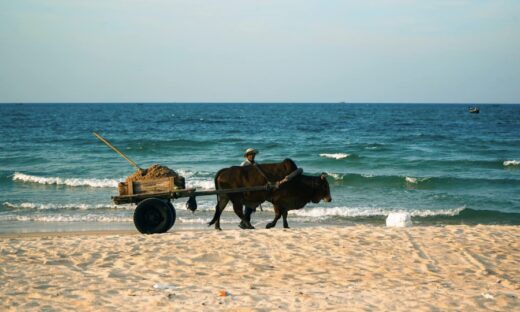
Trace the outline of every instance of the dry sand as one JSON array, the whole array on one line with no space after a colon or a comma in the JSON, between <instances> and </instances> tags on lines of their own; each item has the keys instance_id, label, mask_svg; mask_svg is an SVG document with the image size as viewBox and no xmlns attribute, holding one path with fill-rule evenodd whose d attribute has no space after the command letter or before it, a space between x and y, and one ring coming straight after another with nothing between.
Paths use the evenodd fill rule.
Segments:
<instances>
[{"instance_id":1,"label":"dry sand","mask_svg":"<svg viewBox=\"0 0 520 312\"><path fill-rule=\"evenodd\" d=\"M481 310L520 311L520 227L492 226L464 226L397 228L360 226L356 227L280 229L247 231L229 230L174 231L160 235L143 235L131 233L79 233L0 236L0 310L76 310L135 311L214 310L251 311L292 310L296 311L357 310L415 311L420 310Z\"/></svg>"}]
</instances>

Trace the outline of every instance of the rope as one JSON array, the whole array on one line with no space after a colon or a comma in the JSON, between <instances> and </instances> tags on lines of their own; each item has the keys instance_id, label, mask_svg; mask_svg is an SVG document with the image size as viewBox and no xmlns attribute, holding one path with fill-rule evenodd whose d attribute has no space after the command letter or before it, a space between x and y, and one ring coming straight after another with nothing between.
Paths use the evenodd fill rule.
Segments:
<instances>
[{"instance_id":1,"label":"rope","mask_svg":"<svg viewBox=\"0 0 520 312\"><path fill-rule=\"evenodd\" d=\"M253 166L257 168L257 169L260 173L267 181L267 188L270 190L274 189L278 189L281 185L293 179L296 175L300 175L303 173L303 169L299 168L283 178L282 180L275 182L270 181L270 180L263 171L257 164L258 163L254 163Z\"/></svg>"},{"instance_id":2,"label":"rope","mask_svg":"<svg viewBox=\"0 0 520 312\"><path fill-rule=\"evenodd\" d=\"M278 183L276 182L271 182L270 180L260 167L258 166L256 162L252 164L253 165L267 181L267 189L269 190L273 189L277 189L278 187Z\"/></svg>"}]
</instances>

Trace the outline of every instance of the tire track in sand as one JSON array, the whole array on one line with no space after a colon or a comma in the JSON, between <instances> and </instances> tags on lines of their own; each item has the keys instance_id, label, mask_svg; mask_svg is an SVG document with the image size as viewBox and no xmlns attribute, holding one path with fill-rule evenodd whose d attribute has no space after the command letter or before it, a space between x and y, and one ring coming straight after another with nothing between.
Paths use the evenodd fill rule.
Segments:
<instances>
[{"instance_id":1,"label":"tire track in sand","mask_svg":"<svg viewBox=\"0 0 520 312\"><path fill-rule=\"evenodd\" d=\"M424 268L422 268L426 271L429 271L433 273L439 273L440 270L437 261L434 260L422 247L420 243L416 241L408 231L407 231L405 232L404 232L406 237L410 244L411 244L412 248L418 257L423 260Z\"/></svg>"}]
</instances>

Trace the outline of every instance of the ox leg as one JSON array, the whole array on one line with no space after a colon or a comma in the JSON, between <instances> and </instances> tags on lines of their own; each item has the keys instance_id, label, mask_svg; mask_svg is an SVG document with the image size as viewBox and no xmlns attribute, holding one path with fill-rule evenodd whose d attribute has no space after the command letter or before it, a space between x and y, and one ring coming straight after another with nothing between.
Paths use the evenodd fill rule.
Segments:
<instances>
[{"instance_id":1,"label":"ox leg","mask_svg":"<svg viewBox=\"0 0 520 312\"><path fill-rule=\"evenodd\" d=\"M215 208L215 213L213 219L210 221L208 225L216 224L215 225L215 229L218 230L222 230L220 226L220 217L227 204L230 200L225 196L219 196L216 207Z\"/></svg>"},{"instance_id":2,"label":"ox leg","mask_svg":"<svg viewBox=\"0 0 520 312\"><path fill-rule=\"evenodd\" d=\"M287 209L283 209L282 214L283 220L283 224L284 228L289 228L289 226L287 220L288 213Z\"/></svg>"},{"instance_id":3,"label":"ox leg","mask_svg":"<svg viewBox=\"0 0 520 312\"><path fill-rule=\"evenodd\" d=\"M222 231L220 224L220 217L224 209L221 209L219 203L217 203L217 205L215 209L215 214L217 217L217 218L214 224L215 224L215 229L221 231ZM210 224L211 226L211 223Z\"/></svg>"},{"instance_id":4,"label":"ox leg","mask_svg":"<svg viewBox=\"0 0 520 312\"><path fill-rule=\"evenodd\" d=\"M251 216L254 211L253 208L250 207L246 205L244 211L244 216L246 220L250 222L251 220Z\"/></svg>"},{"instance_id":5,"label":"ox leg","mask_svg":"<svg viewBox=\"0 0 520 312\"><path fill-rule=\"evenodd\" d=\"M252 209L246 205L244 211L244 220L246 220L250 225L251 219ZM248 229L248 226L246 222L242 221L241 221L239 225L240 228L244 229Z\"/></svg>"},{"instance_id":6,"label":"ox leg","mask_svg":"<svg viewBox=\"0 0 520 312\"><path fill-rule=\"evenodd\" d=\"M242 202L233 202L233 208L236 215L241 219L241 223L238 225L243 229L254 229L254 228L246 218L243 213L242 209L243 205Z\"/></svg>"},{"instance_id":7,"label":"ox leg","mask_svg":"<svg viewBox=\"0 0 520 312\"><path fill-rule=\"evenodd\" d=\"M220 206L217 206L218 214L218 219L216 221L215 225L215 229L219 231L222 231L220 224L220 217L224 209L222 208L221 210Z\"/></svg>"},{"instance_id":8,"label":"ox leg","mask_svg":"<svg viewBox=\"0 0 520 312\"><path fill-rule=\"evenodd\" d=\"M251 218L252 214L256 211L256 209L259 204L246 203L245 206L244 213L244 217L246 221L250 224L251 222ZM241 222L239 226L240 227L244 229L245 228L247 228L247 226L245 222Z\"/></svg>"},{"instance_id":9,"label":"ox leg","mask_svg":"<svg viewBox=\"0 0 520 312\"><path fill-rule=\"evenodd\" d=\"M276 226L278 220L280 219L281 215L280 209L277 205L273 205L275 213L275 217L273 221L267 224L266 227L267 229L272 228Z\"/></svg>"}]
</instances>

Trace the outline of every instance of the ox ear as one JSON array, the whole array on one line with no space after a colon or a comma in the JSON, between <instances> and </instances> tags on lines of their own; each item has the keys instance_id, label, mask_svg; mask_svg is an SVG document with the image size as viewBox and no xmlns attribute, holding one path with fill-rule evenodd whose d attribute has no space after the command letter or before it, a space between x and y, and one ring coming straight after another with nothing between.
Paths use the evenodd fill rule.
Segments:
<instances>
[{"instance_id":1,"label":"ox ear","mask_svg":"<svg viewBox=\"0 0 520 312\"><path fill-rule=\"evenodd\" d=\"M328 174L324 172L320 175L320 177L323 181L324 180L327 178Z\"/></svg>"}]
</instances>

